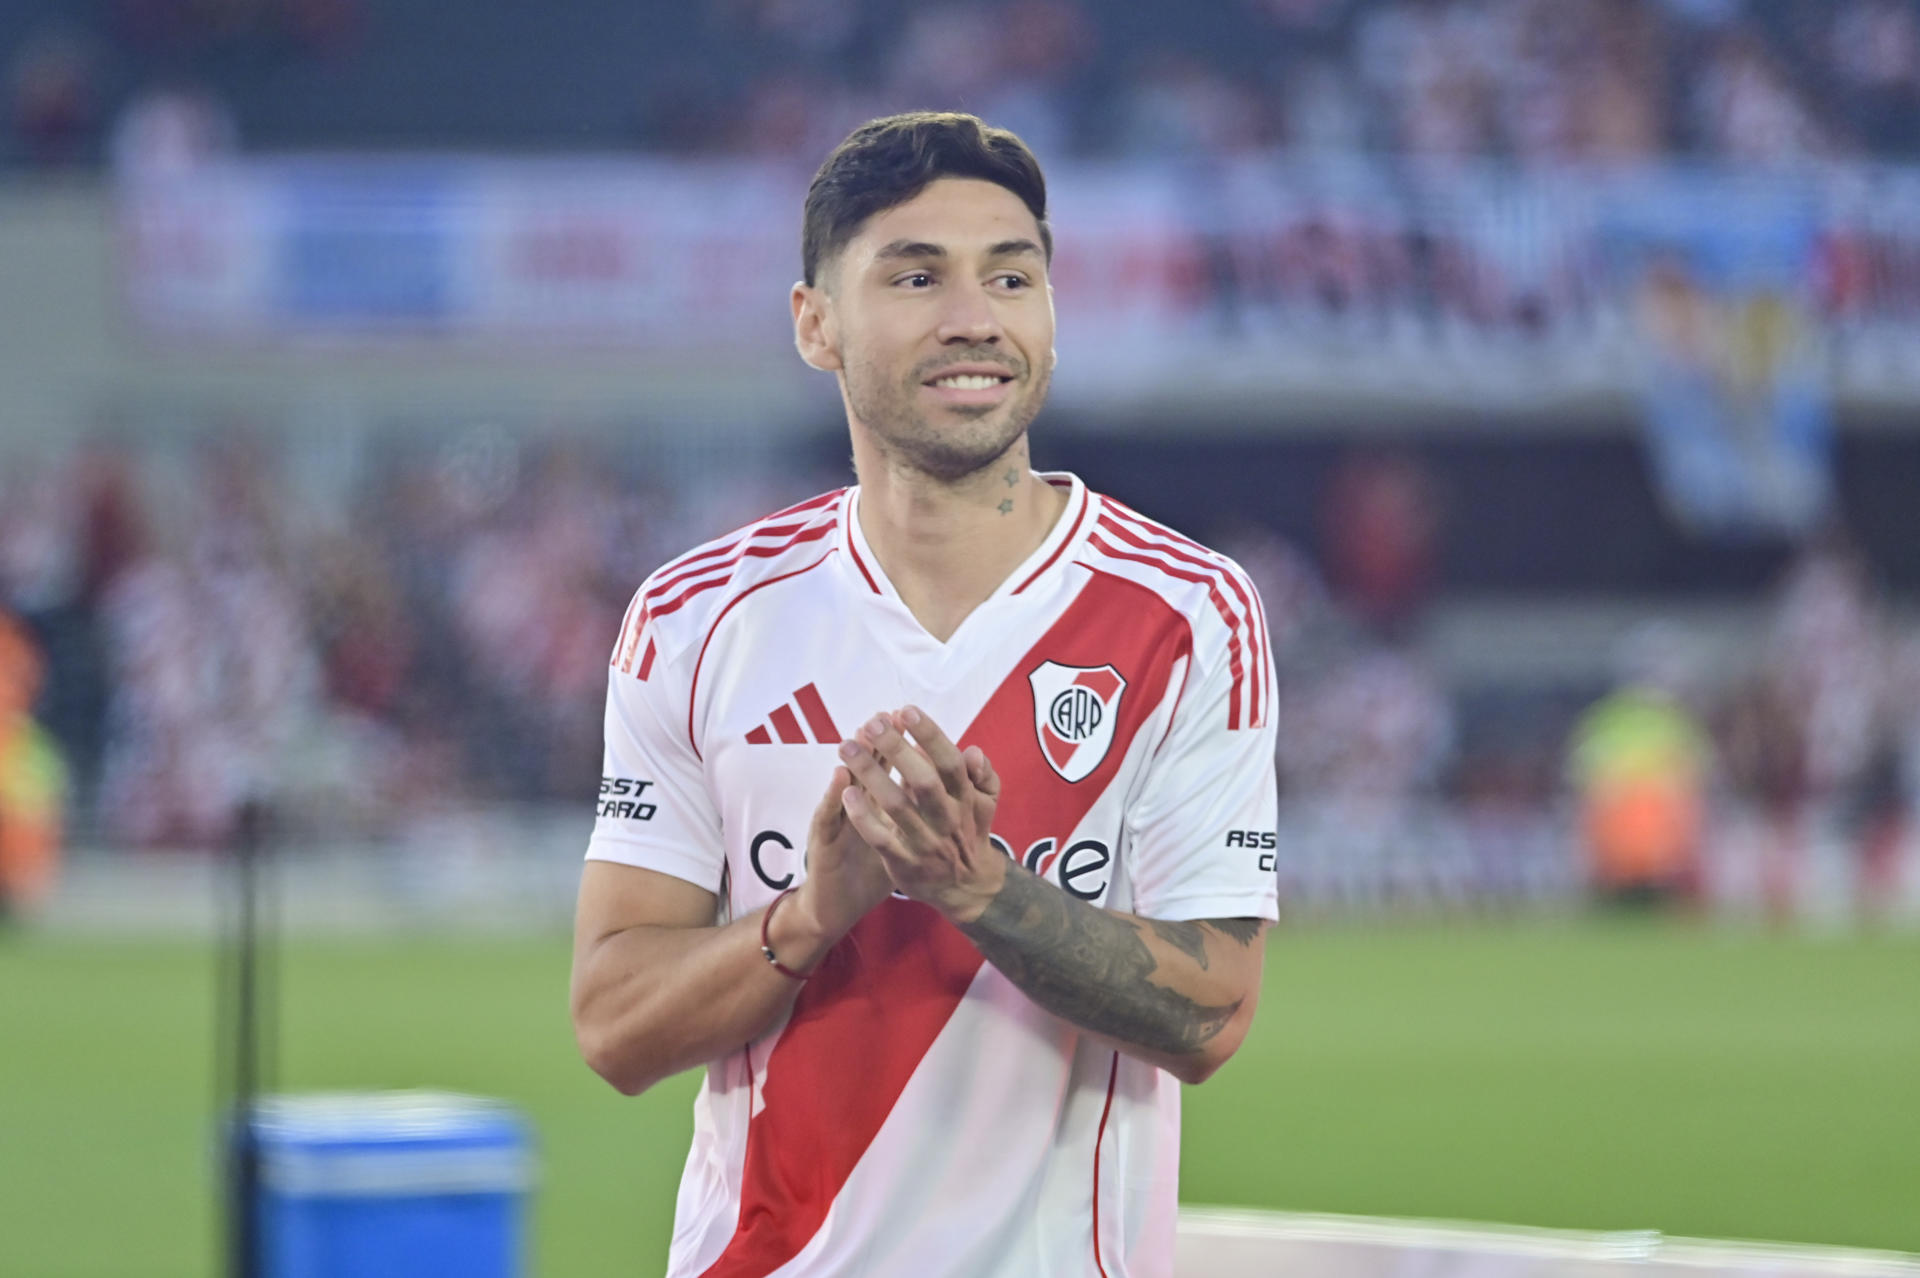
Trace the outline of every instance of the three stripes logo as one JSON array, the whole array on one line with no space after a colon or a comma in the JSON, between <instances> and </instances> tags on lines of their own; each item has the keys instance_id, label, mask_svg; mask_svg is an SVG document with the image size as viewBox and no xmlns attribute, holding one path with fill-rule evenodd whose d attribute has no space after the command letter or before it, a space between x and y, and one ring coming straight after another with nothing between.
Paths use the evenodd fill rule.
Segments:
<instances>
[{"instance_id":1,"label":"three stripes logo","mask_svg":"<svg viewBox=\"0 0 1920 1278\"><path fill-rule=\"evenodd\" d=\"M774 709L767 722L755 727L746 734L747 743L757 745L784 744L813 744L836 745L843 739L814 684L809 683L794 692L788 702Z\"/></svg>"}]
</instances>

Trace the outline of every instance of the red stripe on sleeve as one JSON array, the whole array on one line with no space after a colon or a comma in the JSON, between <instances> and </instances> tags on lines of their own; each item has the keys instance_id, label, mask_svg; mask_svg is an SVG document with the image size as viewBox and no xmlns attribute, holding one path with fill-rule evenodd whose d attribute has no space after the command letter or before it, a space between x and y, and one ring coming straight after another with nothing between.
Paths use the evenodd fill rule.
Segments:
<instances>
[{"instance_id":1,"label":"red stripe on sleeve","mask_svg":"<svg viewBox=\"0 0 1920 1278\"><path fill-rule=\"evenodd\" d=\"M636 593L623 617L609 661L610 667L618 668L626 651L628 630L636 611L640 606L640 598Z\"/></svg>"},{"instance_id":2,"label":"red stripe on sleeve","mask_svg":"<svg viewBox=\"0 0 1920 1278\"><path fill-rule=\"evenodd\" d=\"M664 566L664 578L647 592L649 598L655 597L679 581L718 566L712 561L723 557L753 539L787 535L811 522L812 517L780 527L779 521L829 505L841 497L845 489L833 491L773 513L754 524L729 534L720 543L703 550L692 551Z\"/></svg>"},{"instance_id":3,"label":"red stripe on sleeve","mask_svg":"<svg viewBox=\"0 0 1920 1278\"><path fill-rule=\"evenodd\" d=\"M737 1230L705 1278L761 1278L797 1256L823 1224L834 1200L882 1127L907 1083L963 998L983 960L971 943L927 905L890 898L871 911L827 957L802 989L767 1061L761 1112L751 1121L745 1154ZM1186 620L1143 584L1097 573L1043 638L1013 667L958 743L979 745L1003 776L1020 778L1004 792L994 825L1014 847L1070 834L1113 780L1133 738L1167 693L1173 665L1192 649ZM1112 663L1128 682L1109 752L1093 774L1069 784L1041 759L1027 672L1046 660L1087 668Z\"/></svg>"},{"instance_id":4,"label":"red stripe on sleeve","mask_svg":"<svg viewBox=\"0 0 1920 1278\"><path fill-rule=\"evenodd\" d=\"M1226 586L1240 606L1241 617L1229 619L1229 625L1248 630L1252 651L1249 702L1249 726L1259 727L1264 700L1262 686L1266 674L1263 654L1266 649L1263 618L1249 588L1243 588L1238 576L1225 564L1204 556L1211 553L1192 541L1150 523L1129 510L1130 520L1123 522L1110 515L1102 519L1101 527L1134 547L1157 552L1208 573Z\"/></svg>"},{"instance_id":5,"label":"red stripe on sleeve","mask_svg":"<svg viewBox=\"0 0 1920 1278\"><path fill-rule=\"evenodd\" d=\"M1262 723L1267 701L1271 700L1275 676L1269 659L1271 651L1266 619L1252 584L1248 579L1244 598L1255 636L1253 643L1256 661L1264 672L1267 688L1266 699L1259 698L1256 685L1256 700L1252 715L1256 727ZM1105 509L1126 519L1135 527L1204 555L1215 554L1210 549L1150 519L1122 503L1106 499ZM1238 595L1244 569L1236 573L1220 565Z\"/></svg>"},{"instance_id":6,"label":"red stripe on sleeve","mask_svg":"<svg viewBox=\"0 0 1920 1278\"><path fill-rule=\"evenodd\" d=\"M1228 627L1229 667L1232 682L1228 710L1228 730L1238 730L1241 725L1241 702L1244 698L1245 672L1241 649L1240 633L1233 614L1212 578L1184 570L1163 560L1125 551L1104 540L1099 533L1108 526L1103 522L1090 537L1090 543L1107 556L1152 567L1173 577L1209 587L1209 600Z\"/></svg>"},{"instance_id":7,"label":"red stripe on sleeve","mask_svg":"<svg viewBox=\"0 0 1920 1278\"><path fill-rule=\"evenodd\" d=\"M624 637L622 646L624 650L621 657L620 666L622 673L630 672L639 640L646 628L648 613L644 602L639 601L639 607L632 611L631 626Z\"/></svg>"},{"instance_id":8,"label":"red stripe on sleeve","mask_svg":"<svg viewBox=\"0 0 1920 1278\"><path fill-rule=\"evenodd\" d=\"M813 525L821 516L815 515L808 519L777 525L760 526L750 534L725 545L693 557L698 561L661 579L647 593L647 600L652 601L665 597L681 584L696 577L727 567L739 561L752 547L787 544L793 535Z\"/></svg>"},{"instance_id":9,"label":"red stripe on sleeve","mask_svg":"<svg viewBox=\"0 0 1920 1278\"><path fill-rule=\"evenodd\" d=\"M671 599L657 605L649 604L650 615L657 618L675 612L694 596L707 590L727 584L733 577L732 569L744 558L769 558L783 554L795 547L817 540L830 534L834 528L834 523L828 522L810 527L777 544L760 545L752 544L741 547L737 554L724 563L710 566L718 575L695 582L687 586L683 592Z\"/></svg>"}]
</instances>

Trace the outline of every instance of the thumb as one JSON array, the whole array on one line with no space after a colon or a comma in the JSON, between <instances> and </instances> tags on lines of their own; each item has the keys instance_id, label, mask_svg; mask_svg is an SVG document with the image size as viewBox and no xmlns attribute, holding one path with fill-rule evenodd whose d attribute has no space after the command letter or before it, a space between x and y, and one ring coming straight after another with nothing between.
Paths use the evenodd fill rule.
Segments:
<instances>
[{"instance_id":1,"label":"thumb","mask_svg":"<svg viewBox=\"0 0 1920 1278\"><path fill-rule=\"evenodd\" d=\"M842 803L843 792L853 783L850 771L842 765L835 768L822 798L817 806L812 819L812 829L816 840L831 839L846 820Z\"/></svg>"},{"instance_id":2,"label":"thumb","mask_svg":"<svg viewBox=\"0 0 1920 1278\"><path fill-rule=\"evenodd\" d=\"M1000 781L996 772L980 747L974 745L967 747L963 755L966 763L968 776L974 787L997 801L1000 790Z\"/></svg>"},{"instance_id":3,"label":"thumb","mask_svg":"<svg viewBox=\"0 0 1920 1278\"><path fill-rule=\"evenodd\" d=\"M990 829L996 809L1001 787L999 778L983 751L978 746L969 746L963 755L968 776L976 792L972 801L976 818L983 829Z\"/></svg>"}]
</instances>

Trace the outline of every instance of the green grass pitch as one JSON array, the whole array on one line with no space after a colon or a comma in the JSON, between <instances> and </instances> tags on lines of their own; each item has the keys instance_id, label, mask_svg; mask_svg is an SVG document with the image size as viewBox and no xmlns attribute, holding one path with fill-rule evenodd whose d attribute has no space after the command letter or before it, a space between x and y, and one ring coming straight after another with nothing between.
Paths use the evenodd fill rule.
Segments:
<instances>
[{"instance_id":1,"label":"green grass pitch","mask_svg":"<svg viewBox=\"0 0 1920 1278\"><path fill-rule=\"evenodd\" d=\"M1247 1046L1212 1082L1187 1092L1184 1196L1188 1201L1920 1249L1920 937L1816 938L1615 922L1293 928L1271 937L1263 1006ZM49 1278L199 1278L217 1271L213 1159L212 952L189 942L115 942L0 935L0 1270ZM567 945L560 940L300 941L282 955L280 1081L286 1088L435 1086L506 1097L534 1120L543 1168L533 1227L533 1273L558 1278L659 1273L697 1075L683 1076L634 1101L617 1097L576 1061L566 1018Z\"/></svg>"}]
</instances>

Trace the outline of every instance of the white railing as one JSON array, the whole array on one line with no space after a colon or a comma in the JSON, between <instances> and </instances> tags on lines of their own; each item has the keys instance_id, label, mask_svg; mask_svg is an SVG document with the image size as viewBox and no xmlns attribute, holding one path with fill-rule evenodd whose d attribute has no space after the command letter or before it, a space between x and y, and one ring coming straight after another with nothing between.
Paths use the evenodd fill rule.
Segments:
<instances>
[{"instance_id":1,"label":"white railing","mask_svg":"<svg viewBox=\"0 0 1920 1278\"><path fill-rule=\"evenodd\" d=\"M1589 1232L1351 1216L1301 1214L1190 1206L1181 1212L1176 1269L1177 1278L1281 1278L1297 1274L1321 1278L1619 1278L1864 1278L1920 1278L1920 1256L1897 1252L1669 1237L1656 1231Z\"/></svg>"}]
</instances>

